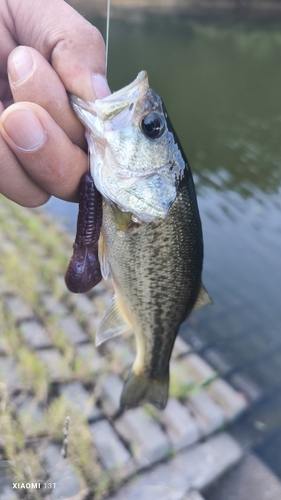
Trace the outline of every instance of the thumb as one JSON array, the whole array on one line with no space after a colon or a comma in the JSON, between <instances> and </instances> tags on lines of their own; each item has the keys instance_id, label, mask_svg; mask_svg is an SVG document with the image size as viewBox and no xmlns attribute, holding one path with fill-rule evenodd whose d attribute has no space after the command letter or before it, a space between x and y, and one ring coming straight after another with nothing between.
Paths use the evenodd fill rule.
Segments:
<instances>
[{"instance_id":1,"label":"thumb","mask_svg":"<svg viewBox=\"0 0 281 500\"><path fill-rule=\"evenodd\" d=\"M63 0L28 0L10 0L9 5L8 22L9 30L13 36L17 38L18 44L30 46L38 50L51 64L59 76L68 92L76 94L85 99L90 100L104 97L110 93L105 77L105 46L101 33Z\"/></svg>"}]
</instances>

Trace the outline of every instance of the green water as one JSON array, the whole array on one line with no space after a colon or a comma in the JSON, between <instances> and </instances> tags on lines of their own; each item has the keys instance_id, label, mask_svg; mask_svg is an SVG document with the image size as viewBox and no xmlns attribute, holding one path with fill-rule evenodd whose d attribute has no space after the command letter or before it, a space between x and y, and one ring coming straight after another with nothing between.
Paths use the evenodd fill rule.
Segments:
<instances>
[{"instance_id":1,"label":"green water","mask_svg":"<svg viewBox=\"0 0 281 500\"><path fill-rule=\"evenodd\" d=\"M108 80L112 90L117 90L132 81L141 69L148 71L151 86L163 99L189 160L194 176L203 226L205 247L204 282L214 302L213 306L194 313L181 332L191 343L195 339L204 356L214 349L224 357L226 364L225 375L232 381L237 373L247 377L258 386L261 394L261 403L255 404L246 424L255 435L252 442L259 443L258 451L281 477L281 457L280 446L274 448L272 444L281 440L281 264L281 58L281 26L214 25L190 23L183 19L150 18L137 23L129 20L112 20L110 34ZM105 20L92 20L104 32Z\"/></svg>"},{"instance_id":2,"label":"green water","mask_svg":"<svg viewBox=\"0 0 281 500\"><path fill-rule=\"evenodd\" d=\"M140 24L134 24L112 20L110 36L108 77L112 90L118 89L134 79L141 68L148 71L151 85L163 99L189 158L194 172L199 175L199 194L201 185L208 185L208 172L218 173L222 168L231 174L223 181L223 189L233 189L243 195L248 196L248 181L263 192L276 193L281 180L280 161L281 100L280 95L281 69L280 61L281 41L281 32L243 27L215 27L191 25L187 22L171 21L162 22L153 20Z\"/></svg>"}]
</instances>

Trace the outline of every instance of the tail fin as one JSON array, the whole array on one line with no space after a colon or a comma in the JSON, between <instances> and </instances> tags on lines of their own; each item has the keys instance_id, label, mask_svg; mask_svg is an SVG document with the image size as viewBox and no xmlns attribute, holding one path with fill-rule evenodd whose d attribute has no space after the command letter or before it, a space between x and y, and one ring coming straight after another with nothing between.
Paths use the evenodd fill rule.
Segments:
<instances>
[{"instance_id":1,"label":"tail fin","mask_svg":"<svg viewBox=\"0 0 281 500\"><path fill-rule=\"evenodd\" d=\"M136 375L132 370L125 381L121 397L121 408L126 409L136 407L145 403L150 403L159 409L163 410L166 406L168 397L169 385L169 373L168 373L162 377L154 378L149 378L144 375Z\"/></svg>"}]
</instances>

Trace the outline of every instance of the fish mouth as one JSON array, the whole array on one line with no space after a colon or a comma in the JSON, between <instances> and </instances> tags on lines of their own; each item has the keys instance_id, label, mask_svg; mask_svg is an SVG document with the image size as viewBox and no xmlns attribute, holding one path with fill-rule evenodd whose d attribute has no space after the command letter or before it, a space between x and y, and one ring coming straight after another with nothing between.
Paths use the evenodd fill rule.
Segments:
<instances>
[{"instance_id":1,"label":"fish mouth","mask_svg":"<svg viewBox=\"0 0 281 500\"><path fill-rule=\"evenodd\" d=\"M73 94L70 94L68 95L71 106L75 109L75 105L76 106L88 112L91 112L91 110L93 103L92 101L88 101L81 98Z\"/></svg>"},{"instance_id":2,"label":"fish mouth","mask_svg":"<svg viewBox=\"0 0 281 500\"><path fill-rule=\"evenodd\" d=\"M147 71L141 71L133 82L118 91L117 91L102 99L98 99L94 102L85 100L73 94L69 94L70 103L75 111L79 108L84 111L98 117L100 120L105 121L110 120L127 108L133 107L136 102L141 96L145 95L149 88Z\"/></svg>"}]
</instances>

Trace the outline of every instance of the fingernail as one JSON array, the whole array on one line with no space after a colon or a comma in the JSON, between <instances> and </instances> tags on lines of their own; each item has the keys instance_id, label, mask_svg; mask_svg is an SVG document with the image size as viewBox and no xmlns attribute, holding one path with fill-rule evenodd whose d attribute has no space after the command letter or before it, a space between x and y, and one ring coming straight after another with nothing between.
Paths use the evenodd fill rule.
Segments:
<instances>
[{"instance_id":1,"label":"fingernail","mask_svg":"<svg viewBox=\"0 0 281 500\"><path fill-rule=\"evenodd\" d=\"M25 151L33 151L39 148L45 140L46 136L46 131L45 131L36 115L28 108L18 108L18 109L11 111L2 119L2 123L4 130L17 147Z\"/></svg>"},{"instance_id":2,"label":"fingernail","mask_svg":"<svg viewBox=\"0 0 281 500\"><path fill-rule=\"evenodd\" d=\"M92 81L95 94L97 99L101 99L111 94L106 78L100 74L93 74L92 77Z\"/></svg>"},{"instance_id":3,"label":"fingernail","mask_svg":"<svg viewBox=\"0 0 281 500\"><path fill-rule=\"evenodd\" d=\"M9 58L8 63L8 69L9 75L13 83L15 84L19 83L28 77L28 75L32 72L33 66L33 60L30 51L23 47L18 47L12 52Z\"/></svg>"}]
</instances>

